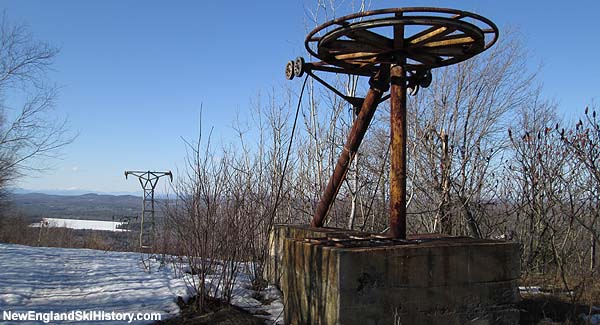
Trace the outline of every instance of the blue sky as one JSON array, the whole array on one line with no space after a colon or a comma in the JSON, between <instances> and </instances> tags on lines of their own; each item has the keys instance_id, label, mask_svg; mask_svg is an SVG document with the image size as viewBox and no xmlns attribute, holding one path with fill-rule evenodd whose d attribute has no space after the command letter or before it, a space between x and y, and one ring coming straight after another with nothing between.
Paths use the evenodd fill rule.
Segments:
<instances>
[{"instance_id":1,"label":"blue sky","mask_svg":"<svg viewBox=\"0 0 600 325\"><path fill-rule=\"evenodd\" d=\"M56 115L69 118L71 130L80 133L74 143L64 148L62 158L54 162L54 168L44 173L22 179L17 186L37 190L73 189L103 192L140 192L139 183L124 178L123 171L127 169L148 170L176 170L183 167L185 146L181 138L194 139L198 133L200 108L203 107L203 128L214 127L214 138L225 141L233 140L232 123L238 113L243 119L248 116L252 99L259 93L265 94L287 82L283 74L285 62L299 55L307 56L303 46L308 8L314 8L315 1L164 1L118 0L86 1L0 0L0 7L12 23L26 23L34 36L61 49L49 78L61 87L56 109ZM545 96L558 102L564 116L578 114L599 95L600 69L597 58L600 49L594 25L600 17L600 2L592 0L572 2L524 1L371 1L372 9L400 6L431 6L448 7L476 12L493 20L501 29L518 28L528 49L531 70L541 65L538 81L543 83ZM339 1L338 14L351 13L350 1Z\"/></svg>"}]
</instances>

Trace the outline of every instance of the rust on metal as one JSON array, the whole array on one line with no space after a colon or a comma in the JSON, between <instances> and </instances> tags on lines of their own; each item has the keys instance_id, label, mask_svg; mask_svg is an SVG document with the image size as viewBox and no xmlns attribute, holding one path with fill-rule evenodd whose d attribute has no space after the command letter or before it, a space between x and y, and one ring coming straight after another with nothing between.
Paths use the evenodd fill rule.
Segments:
<instances>
[{"instance_id":1,"label":"rust on metal","mask_svg":"<svg viewBox=\"0 0 600 325\"><path fill-rule=\"evenodd\" d=\"M468 59L486 50L497 41L499 32L495 24L487 18L465 11L443 8L412 7L383 9L361 12L341 17L322 24L310 32L305 40L305 46L309 54L321 61L296 64L288 63L286 73L288 79L301 76L304 72L353 105L362 107L353 125L337 164L318 205L311 226L322 227L332 204L348 171L348 167L360 145L378 104L390 97L391 104L390 125L391 149L390 186L390 235L397 240L406 240L406 165L407 153L406 96L409 85L413 96L417 94L419 87L426 87L432 82L430 69L451 65ZM326 72L371 77L372 86L376 82L379 87L372 87L364 99L346 96L315 73ZM391 88L389 95L383 96L387 88ZM382 78L385 69L387 78Z\"/></svg>"},{"instance_id":2,"label":"rust on metal","mask_svg":"<svg viewBox=\"0 0 600 325\"><path fill-rule=\"evenodd\" d=\"M391 73L392 85L390 89L390 137L391 141L390 150L390 233L393 238L406 239L406 70L400 65L395 65L392 69Z\"/></svg>"},{"instance_id":3,"label":"rust on metal","mask_svg":"<svg viewBox=\"0 0 600 325\"><path fill-rule=\"evenodd\" d=\"M397 59L397 64L391 67L390 110L390 135L391 141L390 150L390 212L389 223L390 233L393 238L406 239L406 140L407 136L406 123L406 104L407 74L404 66L406 62L406 58L400 55ZM394 28L394 46L400 48L404 47L404 25L396 25ZM398 12L397 17L402 14Z\"/></svg>"},{"instance_id":4,"label":"rust on metal","mask_svg":"<svg viewBox=\"0 0 600 325\"><path fill-rule=\"evenodd\" d=\"M362 141L381 98L386 89L381 89L376 86L372 86L365 97L361 108L355 121L352 126L341 154L338 160L333 174L330 178L324 192L318 205L311 223L312 227L322 227L326 216L343 181L350 165ZM387 84L389 78L386 69L382 69L381 74L376 75L372 80L372 84Z\"/></svg>"},{"instance_id":5,"label":"rust on metal","mask_svg":"<svg viewBox=\"0 0 600 325\"><path fill-rule=\"evenodd\" d=\"M374 73L376 64L381 63L394 64L398 54L405 55L411 60L404 65L407 70L429 69L453 64L467 59L483 51L493 45L498 37L498 30L494 23L484 17L471 13L454 9L414 7L415 8L396 8L368 11L341 17L321 25L309 33L305 41L305 46L310 54L331 65L342 67L349 73L364 70ZM418 32L406 36L402 46L398 46L396 37L381 33L381 29L399 26L410 26ZM449 47L454 46L451 50L443 53L439 58L433 60L425 54L430 53L429 48ZM413 58L410 54L416 54Z\"/></svg>"},{"instance_id":6,"label":"rust on metal","mask_svg":"<svg viewBox=\"0 0 600 325\"><path fill-rule=\"evenodd\" d=\"M442 198L440 204L440 210L439 208L441 232L447 234L452 234L452 220L448 210L450 195L450 179L451 157L449 153L449 136L443 129L439 135L441 142L442 155L440 163L441 186L442 192Z\"/></svg>"}]
</instances>

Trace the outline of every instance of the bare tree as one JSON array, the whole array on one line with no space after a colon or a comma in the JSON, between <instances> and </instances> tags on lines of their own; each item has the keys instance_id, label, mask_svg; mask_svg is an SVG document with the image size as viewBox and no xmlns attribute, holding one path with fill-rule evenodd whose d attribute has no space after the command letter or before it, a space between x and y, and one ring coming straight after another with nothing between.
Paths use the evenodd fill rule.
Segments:
<instances>
[{"instance_id":1,"label":"bare tree","mask_svg":"<svg viewBox=\"0 0 600 325\"><path fill-rule=\"evenodd\" d=\"M549 242L553 237L553 231L561 223L558 219L561 198L554 196L554 192L561 186L561 175L565 176L564 160L554 159L560 153L561 147L557 146L556 139L551 132L553 128L548 129L548 125L553 125L556 121L553 106L547 103L540 103L536 98L522 107L516 121L508 132L512 153L507 161L505 180L502 184L504 201L514 219L516 239L523 243L523 252L522 257L526 272L544 272L547 265L553 254Z\"/></svg>"},{"instance_id":2,"label":"bare tree","mask_svg":"<svg viewBox=\"0 0 600 325\"><path fill-rule=\"evenodd\" d=\"M505 132L512 113L528 98L533 75L525 73L526 53L517 38L507 33L500 42L486 53L459 64L435 71L433 85L410 102L411 125L410 136L415 142L411 157L413 161L409 184L416 192L411 213L430 215L427 230L440 231L439 225L443 223L445 230L457 234L469 234L475 237L485 237L486 233L481 228L482 219L486 217L487 206L494 198L495 181L492 176L498 171L500 157L506 146Z\"/></svg>"},{"instance_id":3,"label":"bare tree","mask_svg":"<svg viewBox=\"0 0 600 325\"><path fill-rule=\"evenodd\" d=\"M591 110L586 106L584 117L577 122L574 128L564 129L560 129L560 139L565 145L566 151L572 155L576 163L579 168L578 175L582 176L577 183L571 183L579 185L579 192L580 196L579 201L584 203L586 209L581 213L574 214L573 217L589 234L590 240L590 271L595 272L597 265L597 246L600 241L600 125L600 119L597 115L596 108ZM559 128L558 123L556 128Z\"/></svg>"},{"instance_id":4,"label":"bare tree","mask_svg":"<svg viewBox=\"0 0 600 325\"><path fill-rule=\"evenodd\" d=\"M166 210L166 227L171 231L174 241L179 248L178 254L181 260L185 262L185 271L198 276L191 278L190 288L197 294L196 306L200 311L204 311L208 300L212 297L230 301L235 278L242 259L242 253L247 247L246 234L242 231L244 219L242 208L246 194L242 185L237 182L239 176L232 163L233 157L225 148L217 154L211 146L210 139L205 143L201 142L202 138L200 134L197 142L188 144L187 168L177 180L174 186L175 200L170 200Z\"/></svg>"},{"instance_id":5,"label":"bare tree","mask_svg":"<svg viewBox=\"0 0 600 325\"><path fill-rule=\"evenodd\" d=\"M0 18L0 179L0 189L3 190L25 172L44 169L49 166L40 162L42 158L55 157L60 148L72 141L73 137L68 137L66 133L66 122L52 117L52 111L57 94L55 87L48 84L46 75L58 51L47 43L34 40L26 26L22 25L11 25L4 13Z\"/></svg>"}]
</instances>

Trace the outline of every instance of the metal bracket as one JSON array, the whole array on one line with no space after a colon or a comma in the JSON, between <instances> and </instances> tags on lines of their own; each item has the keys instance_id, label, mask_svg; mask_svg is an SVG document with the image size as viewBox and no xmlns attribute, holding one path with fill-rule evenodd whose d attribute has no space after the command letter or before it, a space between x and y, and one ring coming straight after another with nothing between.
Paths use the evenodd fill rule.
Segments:
<instances>
[{"instance_id":1,"label":"metal bracket","mask_svg":"<svg viewBox=\"0 0 600 325\"><path fill-rule=\"evenodd\" d=\"M347 96L314 73L316 71L321 71L339 73L343 74L354 75L353 73L349 73L345 70L339 68L326 65L322 62L310 63L312 62L306 63L300 56L294 63L294 76L300 76L306 73L321 84L330 90L353 106L354 109L357 114L364 101L364 97L359 97ZM388 91L389 85L386 87L372 82L371 79L370 86L375 88L384 92ZM379 100L378 104L388 99L390 95L388 95ZM373 74L365 75L367 74L361 74L361 76L368 76L373 78Z\"/></svg>"}]
</instances>

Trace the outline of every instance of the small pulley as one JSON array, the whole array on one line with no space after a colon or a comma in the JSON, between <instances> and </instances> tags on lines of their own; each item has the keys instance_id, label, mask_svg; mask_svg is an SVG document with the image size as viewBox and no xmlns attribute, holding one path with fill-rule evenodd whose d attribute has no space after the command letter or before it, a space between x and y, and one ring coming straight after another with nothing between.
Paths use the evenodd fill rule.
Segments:
<instances>
[{"instance_id":1,"label":"small pulley","mask_svg":"<svg viewBox=\"0 0 600 325\"><path fill-rule=\"evenodd\" d=\"M295 77L302 77L302 76L304 73L305 61L303 57L297 57L294 62L294 73Z\"/></svg>"},{"instance_id":2,"label":"small pulley","mask_svg":"<svg viewBox=\"0 0 600 325\"><path fill-rule=\"evenodd\" d=\"M294 62L292 61L288 61L286 65L285 70L286 79L288 80L292 80L294 77Z\"/></svg>"},{"instance_id":3,"label":"small pulley","mask_svg":"<svg viewBox=\"0 0 600 325\"><path fill-rule=\"evenodd\" d=\"M420 88L426 88L430 86L432 81L432 77L431 70L427 69L428 70L418 70L413 72L408 78L407 88L410 89L410 95L415 96L418 92Z\"/></svg>"},{"instance_id":4,"label":"small pulley","mask_svg":"<svg viewBox=\"0 0 600 325\"><path fill-rule=\"evenodd\" d=\"M305 71L305 61L303 57L298 57L293 61L288 61L286 65L286 79L291 80L295 77L302 77Z\"/></svg>"}]
</instances>

